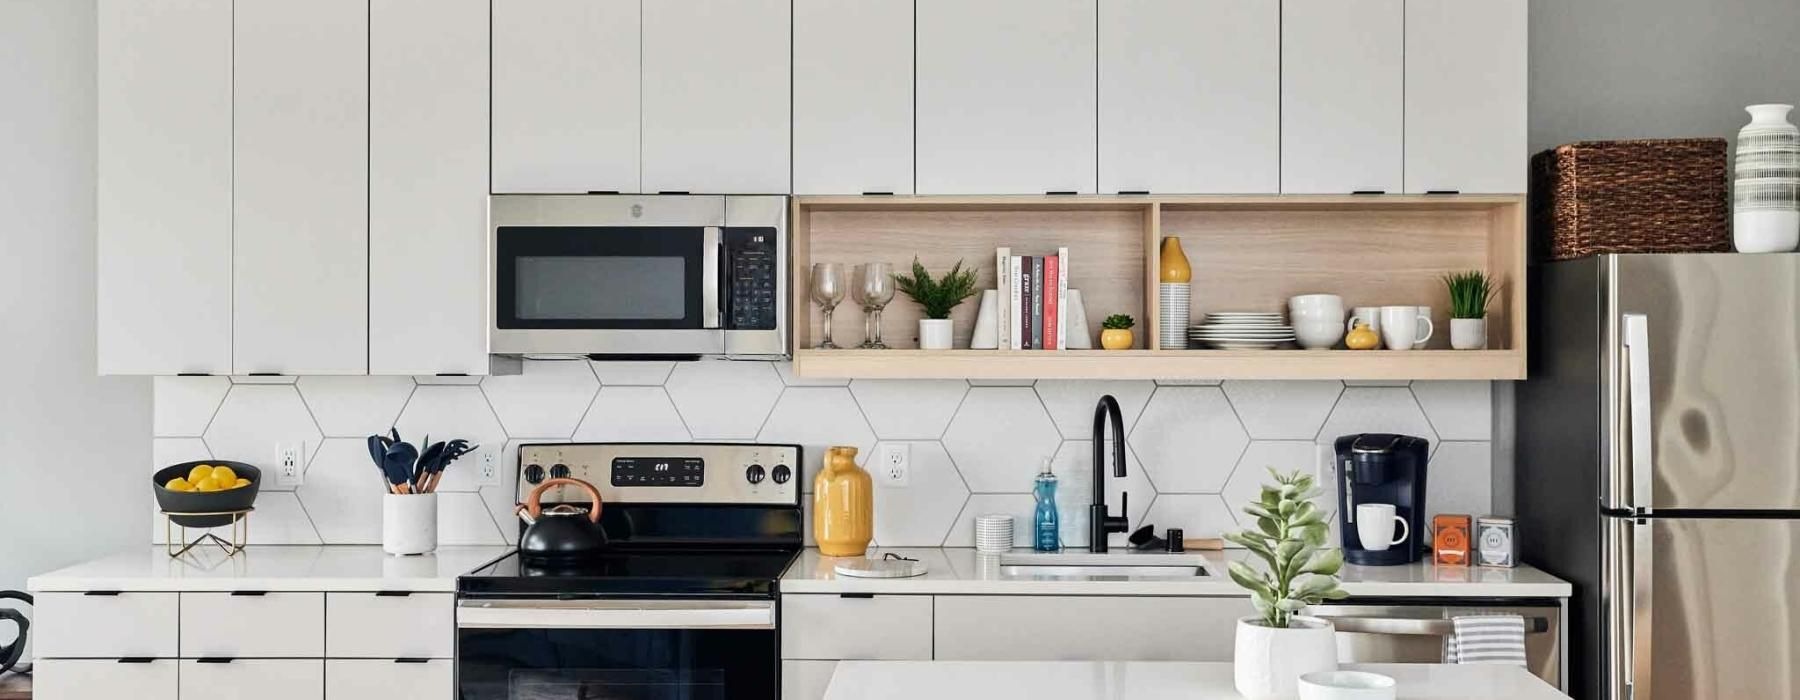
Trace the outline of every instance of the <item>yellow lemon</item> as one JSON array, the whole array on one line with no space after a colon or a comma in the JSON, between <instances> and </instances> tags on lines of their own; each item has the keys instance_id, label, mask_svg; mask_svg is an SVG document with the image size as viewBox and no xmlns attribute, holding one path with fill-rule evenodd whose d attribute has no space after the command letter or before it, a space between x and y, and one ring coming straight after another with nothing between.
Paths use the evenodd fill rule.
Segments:
<instances>
[{"instance_id":1,"label":"yellow lemon","mask_svg":"<svg viewBox=\"0 0 1800 700\"><path fill-rule=\"evenodd\" d=\"M165 488L172 491L183 492L189 492L195 489L185 478L178 476L164 484Z\"/></svg>"},{"instance_id":2,"label":"yellow lemon","mask_svg":"<svg viewBox=\"0 0 1800 700\"><path fill-rule=\"evenodd\" d=\"M206 479L195 484L194 490L201 493L215 492L220 490L217 482L210 479Z\"/></svg>"},{"instance_id":3,"label":"yellow lemon","mask_svg":"<svg viewBox=\"0 0 1800 700\"><path fill-rule=\"evenodd\" d=\"M234 470L228 466L223 465L213 466L211 473L212 478L219 479L228 482L235 482L238 477Z\"/></svg>"},{"instance_id":4,"label":"yellow lemon","mask_svg":"<svg viewBox=\"0 0 1800 700\"><path fill-rule=\"evenodd\" d=\"M197 485L208 479L213 472L213 466L205 464L200 464L192 468L187 476L187 482Z\"/></svg>"},{"instance_id":5,"label":"yellow lemon","mask_svg":"<svg viewBox=\"0 0 1800 700\"><path fill-rule=\"evenodd\" d=\"M219 491L228 490L234 487L235 481L235 477L228 479L222 478L216 470L208 479L215 486L214 490Z\"/></svg>"},{"instance_id":6,"label":"yellow lemon","mask_svg":"<svg viewBox=\"0 0 1800 700\"><path fill-rule=\"evenodd\" d=\"M243 478L236 479L232 488L241 488L249 486L251 482L247 479Z\"/></svg>"}]
</instances>

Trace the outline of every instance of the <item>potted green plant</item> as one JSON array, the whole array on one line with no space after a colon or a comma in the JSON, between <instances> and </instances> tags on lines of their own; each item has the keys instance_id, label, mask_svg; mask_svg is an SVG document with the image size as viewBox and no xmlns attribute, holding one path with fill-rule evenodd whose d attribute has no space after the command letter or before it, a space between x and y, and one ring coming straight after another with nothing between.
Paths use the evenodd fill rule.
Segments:
<instances>
[{"instance_id":1,"label":"potted green plant","mask_svg":"<svg viewBox=\"0 0 1800 700\"><path fill-rule=\"evenodd\" d=\"M1276 482L1262 486L1259 499L1242 508L1255 519L1255 528L1224 535L1227 540L1245 548L1265 565L1262 572L1239 560L1228 565L1230 579L1250 591L1256 615L1240 618L1235 631L1234 678L1237 690L1249 699L1292 697L1298 692L1297 681L1302 674L1336 669L1337 663L1334 630L1329 621L1299 614L1308 606L1347 597L1337 575L1343 564L1341 549L1325 547L1328 533L1327 516L1313 501L1320 493L1312 476L1296 472L1285 475L1269 470Z\"/></svg>"},{"instance_id":2,"label":"potted green plant","mask_svg":"<svg viewBox=\"0 0 1800 700\"><path fill-rule=\"evenodd\" d=\"M1134 318L1125 314L1112 314L1102 321L1101 346L1107 350L1123 350L1132 348L1135 344L1134 335L1132 329L1135 324Z\"/></svg>"},{"instance_id":3,"label":"potted green plant","mask_svg":"<svg viewBox=\"0 0 1800 700\"><path fill-rule=\"evenodd\" d=\"M1459 350L1485 349L1487 342L1487 307L1501 287L1481 271L1469 271L1462 273L1449 274L1444 277L1451 303L1451 346Z\"/></svg>"},{"instance_id":4,"label":"potted green plant","mask_svg":"<svg viewBox=\"0 0 1800 700\"><path fill-rule=\"evenodd\" d=\"M925 317L919 320L919 345L921 349L934 350L951 349L953 345L953 330L950 315L953 309L975 293L975 271L963 270L961 259L940 279L934 279L915 256L910 275L894 274L896 288L910 297L920 306Z\"/></svg>"}]
</instances>

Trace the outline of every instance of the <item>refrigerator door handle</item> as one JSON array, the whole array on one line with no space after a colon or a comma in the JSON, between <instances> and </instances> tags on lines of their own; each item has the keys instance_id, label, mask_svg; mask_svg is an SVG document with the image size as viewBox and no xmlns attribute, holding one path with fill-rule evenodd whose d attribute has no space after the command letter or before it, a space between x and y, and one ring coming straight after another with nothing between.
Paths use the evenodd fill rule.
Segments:
<instances>
[{"instance_id":1,"label":"refrigerator door handle","mask_svg":"<svg viewBox=\"0 0 1800 700\"><path fill-rule=\"evenodd\" d=\"M1629 664L1628 687L1630 700L1649 700L1653 697L1651 661L1654 657L1652 653L1653 609L1653 576L1654 549L1652 545L1653 526L1646 519L1628 520L1626 526L1630 534L1630 554L1627 572L1631 584L1625 590L1629 596L1630 608L1626 617L1627 636L1624 645L1629 649L1627 660Z\"/></svg>"},{"instance_id":2,"label":"refrigerator door handle","mask_svg":"<svg viewBox=\"0 0 1800 700\"><path fill-rule=\"evenodd\" d=\"M1652 405L1647 315L1642 314L1623 314L1625 340L1628 406L1629 456L1626 467L1629 471L1631 494L1630 506L1638 514L1649 513L1652 500L1653 451L1652 444L1651 415Z\"/></svg>"}]
</instances>

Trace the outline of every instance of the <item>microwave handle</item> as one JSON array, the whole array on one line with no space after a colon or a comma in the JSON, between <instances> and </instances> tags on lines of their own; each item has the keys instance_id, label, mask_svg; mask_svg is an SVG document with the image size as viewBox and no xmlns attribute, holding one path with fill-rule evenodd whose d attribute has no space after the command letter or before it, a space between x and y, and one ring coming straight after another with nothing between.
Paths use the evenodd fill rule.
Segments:
<instances>
[{"instance_id":1,"label":"microwave handle","mask_svg":"<svg viewBox=\"0 0 1800 700\"><path fill-rule=\"evenodd\" d=\"M721 295L720 272L720 259L722 252L720 227L705 227L703 231L702 254L702 295L701 328L706 329L720 329Z\"/></svg>"}]
</instances>

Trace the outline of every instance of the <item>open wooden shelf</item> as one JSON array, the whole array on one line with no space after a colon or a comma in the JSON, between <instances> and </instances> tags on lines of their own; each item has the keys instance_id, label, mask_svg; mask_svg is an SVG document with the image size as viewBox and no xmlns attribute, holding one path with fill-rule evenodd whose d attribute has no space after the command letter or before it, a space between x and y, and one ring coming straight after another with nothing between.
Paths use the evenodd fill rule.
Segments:
<instances>
[{"instance_id":1,"label":"open wooden shelf","mask_svg":"<svg viewBox=\"0 0 1800 700\"><path fill-rule=\"evenodd\" d=\"M967 197L796 197L792 219L795 372L802 377L932 378L1377 379L1521 379L1525 377L1525 197L1475 195L1283 196L1081 196ZM979 288L994 287L994 248L1006 245L1016 254L1045 254L1065 245L1071 249L1071 287L1083 292L1092 337L1107 314L1124 313L1136 317L1139 349L1157 338L1159 243L1166 236L1179 236L1194 270L1191 322L1216 310L1283 311L1288 297L1306 292L1343 295L1347 306L1432 305L1436 332L1426 351L1169 350L1091 351L916 350L917 306L900 294L883 313L882 333L893 351L812 350L821 336L820 314L808 295L812 263L888 262L903 272L915 256L937 275L959 260L977 270ZM1505 285L1489 313L1490 351L1448 351L1448 300L1441 275L1469 269L1485 270ZM836 311L835 340L848 347L862 341L863 311L848 299ZM956 347L967 346L977 306L972 299L952 314Z\"/></svg>"}]
</instances>

